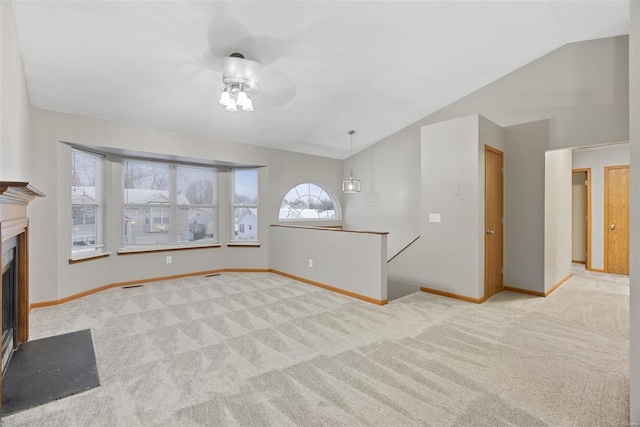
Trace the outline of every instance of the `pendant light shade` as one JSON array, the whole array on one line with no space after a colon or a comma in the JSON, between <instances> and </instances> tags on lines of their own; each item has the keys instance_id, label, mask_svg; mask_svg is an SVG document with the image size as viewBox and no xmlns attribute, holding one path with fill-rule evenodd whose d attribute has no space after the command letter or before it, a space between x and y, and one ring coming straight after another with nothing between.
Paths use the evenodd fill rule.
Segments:
<instances>
[{"instance_id":1,"label":"pendant light shade","mask_svg":"<svg viewBox=\"0 0 640 427\"><path fill-rule=\"evenodd\" d=\"M349 179L343 180L342 187L342 191L345 193L357 193L361 191L361 181L353 178L353 173L351 173Z\"/></svg>"},{"instance_id":2,"label":"pendant light shade","mask_svg":"<svg viewBox=\"0 0 640 427\"><path fill-rule=\"evenodd\" d=\"M352 169L351 169L349 178L342 181L342 191L345 193L359 193L361 190L361 181L353 178L353 173ZM350 156L352 155L353 135L355 132L355 130L351 130L347 132L350 136Z\"/></svg>"}]
</instances>

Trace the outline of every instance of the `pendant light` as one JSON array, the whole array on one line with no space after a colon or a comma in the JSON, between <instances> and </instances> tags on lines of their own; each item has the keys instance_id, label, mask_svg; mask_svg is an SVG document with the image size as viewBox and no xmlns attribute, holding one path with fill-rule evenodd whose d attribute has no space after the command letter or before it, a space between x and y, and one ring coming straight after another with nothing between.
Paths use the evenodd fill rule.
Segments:
<instances>
[{"instance_id":1,"label":"pendant light","mask_svg":"<svg viewBox=\"0 0 640 427\"><path fill-rule=\"evenodd\" d=\"M361 184L360 180L354 179L353 175L352 166L350 172L350 178L343 180L342 185L342 189L344 193L359 193L361 190ZM355 135L355 130L351 130L347 132L350 136L350 158L352 154L353 138L354 133Z\"/></svg>"}]
</instances>

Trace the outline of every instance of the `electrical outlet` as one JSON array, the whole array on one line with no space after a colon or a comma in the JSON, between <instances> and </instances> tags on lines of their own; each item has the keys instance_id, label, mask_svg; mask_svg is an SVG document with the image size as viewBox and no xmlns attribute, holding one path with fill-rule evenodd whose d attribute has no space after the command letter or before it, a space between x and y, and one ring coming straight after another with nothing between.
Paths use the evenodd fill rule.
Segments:
<instances>
[{"instance_id":1,"label":"electrical outlet","mask_svg":"<svg viewBox=\"0 0 640 427\"><path fill-rule=\"evenodd\" d=\"M166 256L166 264L171 264L172 262L172 256Z\"/></svg>"},{"instance_id":2,"label":"electrical outlet","mask_svg":"<svg viewBox=\"0 0 640 427\"><path fill-rule=\"evenodd\" d=\"M309 268L313 268L313 259L310 259L309 258L308 263Z\"/></svg>"},{"instance_id":3,"label":"electrical outlet","mask_svg":"<svg viewBox=\"0 0 640 427\"><path fill-rule=\"evenodd\" d=\"M556 270L558 271L560 266L559 263L558 259L557 261L556 259Z\"/></svg>"}]
</instances>

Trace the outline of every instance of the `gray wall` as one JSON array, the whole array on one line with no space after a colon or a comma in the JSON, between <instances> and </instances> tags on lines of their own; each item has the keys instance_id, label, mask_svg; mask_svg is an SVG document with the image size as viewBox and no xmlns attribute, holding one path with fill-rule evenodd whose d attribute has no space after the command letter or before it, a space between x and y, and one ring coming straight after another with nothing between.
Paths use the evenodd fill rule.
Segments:
<instances>
[{"instance_id":1,"label":"gray wall","mask_svg":"<svg viewBox=\"0 0 640 427\"><path fill-rule=\"evenodd\" d=\"M269 225L278 222L278 212L283 197L290 188L299 183L308 180L322 183L340 198L342 161L214 140L202 137L150 129L33 108L33 137L36 148L33 181L49 196L34 203L30 213L31 227L31 302L54 300L111 283L222 268L269 268ZM221 248L129 255L112 254L109 258L69 265L71 225L70 190L70 145L59 141L115 149L162 154L168 158L179 157L263 165L259 174L259 237L262 244L260 248L228 248L224 245L231 239L230 179L228 171L222 168L219 173L219 229ZM115 252L121 247L122 225L122 177L121 166L117 159L107 156L107 165L105 250ZM173 261L170 266L165 263L166 255L172 255Z\"/></svg>"},{"instance_id":2,"label":"gray wall","mask_svg":"<svg viewBox=\"0 0 640 427\"><path fill-rule=\"evenodd\" d=\"M387 300L387 289L386 234L358 233L311 228L271 227L271 267L276 270L381 301ZM311 259L312 266L308 265Z\"/></svg>"},{"instance_id":3,"label":"gray wall","mask_svg":"<svg viewBox=\"0 0 640 427\"><path fill-rule=\"evenodd\" d=\"M420 155L420 127L473 114L479 114L507 129L508 141L505 152L505 285L544 292L542 271L544 251L544 152L549 149L626 141L628 137L628 37L621 36L566 45L552 52L369 147L346 160L342 173L347 173L352 164L355 175L362 179L363 193L370 184L366 179L371 176L379 204L377 210L367 209L363 194L359 198L345 198L345 226L349 228L363 228L390 232L388 241L389 255L393 255L418 235L415 198L402 196L406 188L416 194L421 170L416 160ZM525 198L532 210L526 213L514 200ZM509 233L530 238L524 246ZM411 255L408 249L392 262ZM528 195L514 196L519 190L518 184ZM383 184L381 171L386 171Z\"/></svg>"},{"instance_id":4,"label":"gray wall","mask_svg":"<svg viewBox=\"0 0 640 427\"><path fill-rule=\"evenodd\" d=\"M399 252L406 244L420 235L420 179L420 129L402 130L398 138L384 140L357 155L344 161L343 176L347 178L352 167L354 177L362 181L362 193L345 194L343 204L345 216L344 228L377 231L391 231L393 237L389 236L387 259Z\"/></svg>"},{"instance_id":5,"label":"gray wall","mask_svg":"<svg viewBox=\"0 0 640 427\"><path fill-rule=\"evenodd\" d=\"M630 419L631 425L640 425L640 290L637 285L640 280L640 214L640 194L637 183L640 183L640 80L637 76L640 76L640 0L630 0L630 75L635 77L630 80L629 94L630 104L630 186L631 197L630 204L630 296L630 351L629 355L630 365Z\"/></svg>"},{"instance_id":6,"label":"gray wall","mask_svg":"<svg viewBox=\"0 0 640 427\"><path fill-rule=\"evenodd\" d=\"M549 142L550 124L548 120L507 127L507 141L505 153L505 232L504 281L505 286L544 293L544 223L545 152Z\"/></svg>"},{"instance_id":7,"label":"gray wall","mask_svg":"<svg viewBox=\"0 0 640 427\"><path fill-rule=\"evenodd\" d=\"M19 44L16 32L13 8L12 2L2 1L0 5L0 180L11 181L29 181L31 168L29 158L32 152L30 105Z\"/></svg>"},{"instance_id":8,"label":"gray wall","mask_svg":"<svg viewBox=\"0 0 640 427\"><path fill-rule=\"evenodd\" d=\"M478 298L484 296L484 144L504 150L506 135L503 129L478 114L422 127L421 152L421 202L414 205L416 209L420 206L420 239L389 264L388 272L390 281L420 285L447 292ZM429 214L440 214L441 222L429 222Z\"/></svg>"},{"instance_id":9,"label":"gray wall","mask_svg":"<svg viewBox=\"0 0 640 427\"><path fill-rule=\"evenodd\" d=\"M572 164L574 169L581 168L591 168L591 269L604 269L604 168L607 166L624 165L628 165L630 160L629 144L621 144L616 146L604 147L600 147L597 149L579 149L573 150L573 160Z\"/></svg>"},{"instance_id":10,"label":"gray wall","mask_svg":"<svg viewBox=\"0 0 640 427\"><path fill-rule=\"evenodd\" d=\"M587 178L586 172L573 172L572 175L572 244L571 249L573 262L586 262L587 244L587 185L585 185ZM575 164L575 155L573 158Z\"/></svg>"}]
</instances>

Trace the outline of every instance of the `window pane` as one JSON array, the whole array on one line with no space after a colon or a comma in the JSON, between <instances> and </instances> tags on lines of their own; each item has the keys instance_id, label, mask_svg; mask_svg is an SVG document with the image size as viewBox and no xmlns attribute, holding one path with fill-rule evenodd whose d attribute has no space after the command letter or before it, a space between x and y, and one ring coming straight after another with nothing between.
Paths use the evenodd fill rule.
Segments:
<instances>
[{"instance_id":1,"label":"window pane","mask_svg":"<svg viewBox=\"0 0 640 427\"><path fill-rule=\"evenodd\" d=\"M177 225L177 239L179 242L196 241L216 241L214 215L214 208L189 208L183 207L178 209Z\"/></svg>"},{"instance_id":2,"label":"window pane","mask_svg":"<svg viewBox=\"0 0 640 427\"><path fill-rule=\"evenodd\" d=\"M96 245L100 245L101 235L100 215L101 209L102 163L102 157L88 152L72 149L71 154L71 194L72 210L71 214L72 230L72 254L101 251Z\"/></svg>"},{"instance_id":3,"label":"window pane","mask_svg":"<svg viewBox=\"0 0 640 427\"><path fill-rule=\"evenodd\" d=\"M234 240L257 240L257 208L240 208L234 208L235 229L234 227Z\"/></svg>"},{"instance_id":4,"label":"window pane","mask_svg":"<svg viewBox=\"0 0 640 427\"><path fill-rule=\"evenodd\" d=\"M72 153L72 190L77 189L90 188L94 190L88 190L87 192L94 202L95 198L96 174L96 164L99 159L98 157L94 155L73 150Z\"/></svg>"},{"instance_id":5,"label":"window pane","mask_svg":"<svg viewBox=\"0 0 640 427\"><path fill-rule=\"evenodd\" d=\"M129 245L146 244L169 243L170 228L169 213L169 208L165 206L147 206L135 208L129 207L125 208L124 223L124 243Z\"/></svg>"},{"instance_id":6,"label":"window pane","mask_svg":"<svg viewBox=\"0 0 640 427\"><path fill-rule=\"evenodd\" d=\"M336 219L336 213L333 199L325 189L318 185L311 183L304 183L298 185L290 190L285 196L282 202L279 214L279 219Z\"/></svg>"},{"instance_id":7,"label":"window pane","mask_svg":"<svg viewBox=\"0 0 640 427\"><path fill-rule=\"evenodd\" d=\"M124 204L169 204L169 198L170 166L167 164L133 161L128 160L124 162Z\"/></svg>"},{"instance_id":8,"label":"window pane","mask_svg":"<svg viewBox=\"0 0 640 427\"><path fill-rule=\"evenodd\" d=\"M234 184L234 205L258 205L258 173L257 169L247 170L238 169L240 170L234 170L233 174Z\"/></svg>"},{"instance_id":9,"label":"window pane","mask_svg":"<svg viewBox=\"0 0 640 427\"><path fill-rule=\"evenodd\" d=\"M177 166L177 205L213 205L215 199L214 195L215 189L215 173L213 169L208 169L196 167Z\"/></svg>"},{"instance_id":10,"label":"window pane","mask_svg":"<svg viewBox=\"0 0 640 427\"><path fill-rule=\"evenodd\" d=\"M95 220L96 210L96 206L72 206L72 250L80 249L82 246L91 245L95 245L97 242L98 228Z\"/></svg>"},{"instance_id":11,"label":"window pane","mask_svg":"<svg viewBox=\"0 0 640 427\"><path fill-rule=\"evenodd\" d=\"M96 156L86 153L73 150L71 159L72 173L72 203L76 204L85 203L96 203L96 179L97 163L100 159Z\"/></svg>"}]
</instances>

